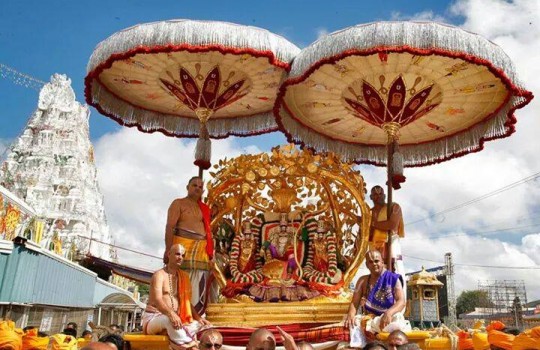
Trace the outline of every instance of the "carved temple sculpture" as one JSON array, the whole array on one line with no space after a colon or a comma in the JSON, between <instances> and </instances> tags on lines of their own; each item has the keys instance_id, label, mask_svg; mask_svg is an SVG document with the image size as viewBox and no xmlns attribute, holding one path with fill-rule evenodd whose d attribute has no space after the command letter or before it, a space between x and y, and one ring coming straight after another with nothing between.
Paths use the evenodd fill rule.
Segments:
<instances>
[{"instance_id":1,"label":"carved temple sculpture","mask_svg":"<svg viewBox=\"0 0 540 350\"><path fill-rule=\"evenodd\" d=\"M224 257L214 270L221 288L220 304L229 303L251 305L270 302L284 307L290 303L316 303L322 307L325 303L346 302L350 296L349 286L361 262L361 258L368 247L369 209L365 201L365 185L361 174L332 154L324 156L314 155L309 151L300 151L291 145L274 148L270 154L242 155L236 158L221 160L211 172L213 179L208 185L208 201L215 208L212 226L217 240L223 241L222 225L226 221L233 231L229 236L229 241L220 243L220 254Z\"/></svg>"}]
</instances>

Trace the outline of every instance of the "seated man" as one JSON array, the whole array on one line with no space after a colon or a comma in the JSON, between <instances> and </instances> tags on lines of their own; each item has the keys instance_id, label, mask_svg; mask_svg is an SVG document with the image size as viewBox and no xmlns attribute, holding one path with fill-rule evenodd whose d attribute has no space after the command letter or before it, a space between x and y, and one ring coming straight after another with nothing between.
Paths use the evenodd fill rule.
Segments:
<instances>
[{"instance_id":1,"label":"seated man","mask_svg":"<svg viewBox=\"0 0 540 350\"><path fill-rule=\"evenodd\" d=\"M171 246L167 255L168 261L165 267L155 272L152 277L150 288L149 302L143 316L143 328L145 334L159 334L166 330L170 340L171 349L185 349L192 348L197 346L196 335L197 331L204 325L209 325L209 322L201 317L196 311L191 303L191 285L189 279L188 274L180 269L185 253L185 248L180 244L175 244Z\"/></svg>"},{"instance_id":2,"label":"seated man","mask_svg":"<svg viewBox=\"0 0 540 350\"><path fill-rule=\"evenodd\" d=\"M351 304L345 319L345 326L351 328L351 346L356 347L365 345L365 338L363 332L363 327L358 327L363 317L357 317L357 312L360 307L364 309L359 313L365 315L372 314L376 316L373 320L367 322L366 329L371 331L380 332L391 323L402 330L406 330L406 324L401 313L405 306L402 277L398 274L388 271L385 267L381 253L377 251L369 251L366 255L366 265L371 274L360 277L356 285Z\"/></svg>"}]
</instances>

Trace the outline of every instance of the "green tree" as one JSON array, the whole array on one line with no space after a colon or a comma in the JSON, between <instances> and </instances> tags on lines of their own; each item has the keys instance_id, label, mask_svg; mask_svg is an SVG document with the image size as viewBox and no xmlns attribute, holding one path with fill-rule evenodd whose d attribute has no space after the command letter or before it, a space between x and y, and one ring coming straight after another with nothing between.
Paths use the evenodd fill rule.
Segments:
<instances>
[{"instance_id":1,"label":"green tree","mask_svg":"<svg viewBox=\"0 0 540 350\"><path fill-rule=\"evenodd\" d=\"M147 284L139 283L135 283L137 284L139 293L141 297L150 295L149 294L149 285Z\"/></svg>"},{"instance_id":2,"label":"green tree","mask_svg":"<svg viewBox=\"0 0 540 350\"><path fill-rule=\"evenodd\" d=\"M461 293L457 299L456 307L457 315L474 311L476 307L490 307L494 304L489 300L489 297L487 291L481 290L466 290Z\"/></svg>"}]
</instances>

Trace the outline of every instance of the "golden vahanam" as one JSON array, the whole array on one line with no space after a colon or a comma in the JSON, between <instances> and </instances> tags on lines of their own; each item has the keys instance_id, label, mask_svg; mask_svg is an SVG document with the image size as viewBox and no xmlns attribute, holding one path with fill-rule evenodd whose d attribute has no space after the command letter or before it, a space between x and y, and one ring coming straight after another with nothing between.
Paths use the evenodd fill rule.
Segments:
<instances>
[{"instance_id":1,"label":"golden vahanam","mask_svg":"<svg viewBox=\"0 0 540 350\"><path fill-rule=\"evenodd\" d=\"M292 145L273 148L270 153L263 153L254 155L246 154L230 159L221 159L210 173L213 179L208 185L208 202L219 209L212 222L214 229L224 220L230 223L236 235L241 232L242 223L251 220L262 213L288 213L297 212L310 214L329 223L329 227L335 233L338 251L344 274L343 278L344 286L348 286L358 269L367 248L370 216L369 208L365 201L365 185L362 175L348 163L343 163L335 154L313 155L309 150L300 151ZM223 287L226 283L224 271L219 271L219 282Z\"/></svg>"}]
</instances>

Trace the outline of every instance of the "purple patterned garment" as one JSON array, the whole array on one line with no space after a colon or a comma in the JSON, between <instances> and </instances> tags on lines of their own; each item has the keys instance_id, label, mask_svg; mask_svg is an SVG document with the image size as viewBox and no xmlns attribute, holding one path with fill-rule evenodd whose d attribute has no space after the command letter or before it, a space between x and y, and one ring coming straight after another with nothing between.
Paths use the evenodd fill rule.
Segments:
<instances>
[{"instance_id":1,"label":"purple patterned garment","mask_svg":"<svg viewBox=\"0 0 540 350\"><path fill-rule=\"evenodd\" d=\"M365 306L366 313L372 313L379 316L395 304L394 293L394 289L398 280L403 284L401 275L385 270L381 276L378 279L375 285L369 293L367 299Z\"/></svg>"}]
</instances>

